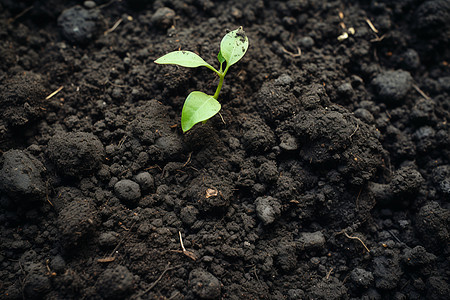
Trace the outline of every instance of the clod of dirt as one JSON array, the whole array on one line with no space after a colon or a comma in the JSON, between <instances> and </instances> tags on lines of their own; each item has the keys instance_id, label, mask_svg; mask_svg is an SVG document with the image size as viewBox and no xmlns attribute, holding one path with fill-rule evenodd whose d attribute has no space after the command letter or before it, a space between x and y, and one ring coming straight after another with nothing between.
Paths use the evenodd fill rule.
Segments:
<instances>
[{"instance_id":1,"label":"clod of dirt","mask_svg":"<svg viewBox=\"0 0 450 300\"><path fill-rule=\"evenodd\" d=\"M276 257L276 263L279 268L284 271L287 272L294 270L297 266L298 261L297 254L296 249L297 251L297 245L293 242L281 242L279 246L277 248L278 254Z\"/></svg>"},{"instance_id":2,"label":"clod of dirt","mask_svg":"<svg viewBox=\"0 0 450 300\"><path fill-rule=\"evenodd\" d=\"M101 247L105 249L110 248L111 248L117 245L118 240L118 236L119 236L116 232L112 231L107 231L109 232L105 232L101 233L98 239L98 242Z\"/></svg>"},{"instance_id":3,"label":"clod of dirt","mask_svg":"<svg viewBox=\"0 0 450 300\"><path fill-rule=\"evenodd\" d=\"M381 256L373 258L373 274L375 278L375 283L376 287L381 289L386 290L394 289L397 285L400 279L402 272L399 262L398 256L394 253L389 256Z\"/></svg>"},{"instance_id":4,"label":"clod of dirt","mask_svg":"<svg viewBox=\"0 0 450 300\"><path fill-rule=\"evenodd\" d=\"M437 116L436 118L435 111L436 103L435 101L431 99L427 100L420 99L415 105L412 110L410 118L414 121L414 123L418 125L431 124L432 124L436 122Z\"/></svg>"},{"instance_id":5,"label":"clod of dirt","mask_svg":"<svg viewBox=\"0 0 450 300\"><path fill-rule=\"evenodd\" d=\"M338 85L337 91L338 93L341 97L350 98L354 95L355 92L351 84L352 83L347 82L345 83L344 83L339 86Z\"/></svg>"},{"instance_id":6,"label":"clod of dirt","mask_svg":"<svg viewBox=\"0 0 450 300\"><path fill-rule=\"evenodd\" d=\"M400 63L403 68L409 70L413 70L417 69L420 65L420 58L418 52L413 49L408 49L401 55L400 59L401 61Z\"/></svg>"},{"instance_id":7,"label":"clod of dirt","mask_svg":"<svg viewBox=\"0 0 450 300\"><path fill-rule=\"evenodd\" d=\"M410 73L406 71L400 70L394 71L386 71L379 74L372 80L371 84L374 88L377 95L380 101L391 104L399 105L411 88L413 83L413 79Z\"/></svg>"},{"instance_id":8,"label":"clod of dirt","mask_svg":"<svg viewBox=\"0 0 450 300\"><path fill-rule=\"evenodd\" d=\"M310 291L310 296L312 299L329 300L345 299L346 297L347 289L343 283L333 276L327 279L325 278L321 281L312 287Z\"/></svg>"},{"instance_id":9,"label":"clod of dirt","mask_svg":"<svg viewBox=\"0 0 450 300\"><path fill-rule=\"evenodd\" d=\"M436 260L436 256L432 254L427 252L425 248L421 246L417 246L415 247L406 249L403 256L403 260L405 264L413 267L422 266L428 265Z\"/></svg>"},{"instance_id":10,"label":"clod of dirt","mask_svg":"<svg viewBox=\"0 0 450 300\"><path fill-rule=\"evenodd\" d=\"M165 136L162 136L157 139L155 143L155 148L153 149L158 151L152 152L151 150L150 154L160 154L163 158L172 158L176 156L180 153L182 152L183 146L179 136L174 133L170 133Z\"/></svg>"},{"instance_id":11,"label":"clod of dirt","mask_svg":"<svg viewBox=\"0 0 450 300\"><path fill-rule=\"evenodd\" d=\"M99 14L97 10L88 10L78 5L77 5L68 9L64 10L58 18L58 24L61 28L62 34L67 40L75 44L85 44L93 39L98 30L98 24Z\"/></svg>"},{"instance_id":12,"label":"clod of dirt","mask_svg":"<svg viewBox=\"0 0 450 300\"><path fill-rule=\"evenodd\" d=\"M431 201L420 209L416 218L417 226L416 226L425 244L429 250L436 252L449 247L450 235L449 229L450 221L450 210L441 207L437 202Z\"/></svg>"},{"instance_id":13,"label":"clod of dirt","mask_svg":"<svg viewBox=\"0 0 450 300\"><path fill-rule=\"evenodd\" d=\"M75 199L79 198L83 198L83 194L81 190L74 187L70 187L63 186L56 188L55 193L56 194L51 200L52 204L58 213L60 211Z\"/></svg>"},{"instance_id":14,"label":"clod of dirt","mask_svg":"<svg viewBox=\"0 0 450 300\"><path fill-rule=\"evenodd\" d=\"M381 167L382 163L382 156L384 152L378 139L378 135L374 128L367 125L355 118L353 114L335 105L331 105L326 109L320 108L309 111L302 111L282 125L276 131L281 133L287 132L291 132L298 140L300 147L300 158L310 164L314 164L320 165L323 171L333 168L337 165L341 166L341 172L348 173L350 182L361 184L363 181L370 180L374 175L377 169Z\"/></svg>"},{"instance_id":15,"label":"clod of dirt","mask_svg":"<svg viewBox=\"0 0 450 300\"><path fill-rule=\"evenodd\" d=\"M46 91L43 78L39 75L31 72L27 72L24 74L17 75L5 81L0 87L0 113L1 119L0 124L4 122L5 125L18 126L25 125L31 120L35 119L44 112L45 107L47 106L45 101Z\"/></svg>"},{"instance_id":16,"label":"clod of dirt","mask_svg":"<svg viewBox=\"0 0 450 300\"><path fill-rule=\"evenodd\" d=\"M320 248L324 246L325 244L325 238L322 232L318 231L316 232L311 232L313 233L307 232L302 232L299 237L298 242L299 248L302 249Z\"/></svg>"},{"instance_id":17,"label":"clod of dirt","mask_svg":"<svg viewBox=\"0 0 450 300\"><path fill-rule=\"evenodd\" d=\"M183 223L189 226L191 226L197 221L197 217L199 213L199 212L194 206L190 205L183 207L180 212L180 217Z\"/></svg>"},{"instance_id":18,"label":"clod of dirt","mask_svg":"<svg viewBox=\"0 0 450 300\"><path fill-rule=\"evenodd\" d=\"M288 299L293 299L291 300L300 299L305 299L305 292L303 290L299 289L292 289L288 290Z\"/></svg>"},{"instance_id":19,"label":"clod of dirt","mask_svg":"<svg viewBox=\"0 0 450 300\"><path fill-rule=\"evenodd\" d=\"M407 166L401 168L395 172L392 180L390 184L390 188L394 195L397 196L411 195L417 192L420 188L424 181L422 175L412 166Z\"/></svg>"},{"instance_id":20,"label":"clod of dirt","mask_svg":"<svg viewBox=\"0 0 450 300\"><path fill-rule=\"evenodd\" d=\"M162 7L162 8L157 9L155 13L152 15L151 20L152 24L159 27L163 28L167 28L171 26L176 15L175 11L170 8L166 7Z\"/></svg>"},{"instance_id":21,"label":"clod of dirt","mask_svg":"<svg viewBox=\"0 0 450 300\"><path fill-rule=\"evenodd\" d=\"M318 204L328 201L326 207L318 211L323 217L335 220L338 223L351 223L358 219L362 220L367 218L375 203L368 195L362 195L358 200L359 209L357 211L354 201L344 201L349 197L344 195L340 196L339 188L332 184L321 185L320 191L309 192L299 197L298 195L304 188L303 183L308 182L316 176L323 176L335 182L346 182L351 185L360 186L373 178L383 165L383 159L385 152L379 141L379 135L375 128L362 122L344 108L332 104L322 107L321 103L327 103L327 97L323 89L315 85L310 85L302 98L302 107L297 114L286 120L277 127L276 132L279 137L289 135L295 138L299 149L297 157L301 164L303 170L307 165L312 176L305 176L301 179L296 179L298 171L293 172L292 179L282 175L278 181L280 187L284 187L280 192L284 194L291 189L286 196L292 199L298 197L302 200L298 202L302 207L300 214L304 217L311 216L312 208ZM302 182L292 189L292 182ZM309 190L315 185L311 181ZM280 199L286 198L275 194Z\"/></svg>"},{"instance_id":22,"label":"clod of dirt","mask_svg":"<svg viewBox=\"0 0 450 300\"><path fill-rule=\"evenodd\" d=\"M361 120L368 124L372 124L374 122L374 118L372 114L366 109L362 108L358 108L358 109L354 111L355 117L356 117Z\"/></svg>"},{"instance_id":23,"label":"clod of dirt","mask_svg":"<svg viewBox=\"0 0 450 300\"><path fill-rule=\"evenodd\" d=\"M163 105L159 102L155 100L150 100L141 102L141 111L140 109L137 115L135 111L131 112L131 113L135 114L134 118L127 127L127 131L131 132L133 138L135 138L141 143L145 145L149 145L148 154L151 159L156 161L169 159L175 157L183 152L184 145L182 139L175 131L171 130L171 126L177 122L169 118L169 107Z\"/></svg>"},{"instance_id":24,"label":"clod of dirt","mask_svg":"<svg viewBox=\"0 0 450 300\"><path fill-rule=\"evenodd\" d=\"M440 88L441 88L446 91L450 91L450 76L446 76L442 77L438 79L438 84L439 82Z\"/></svg>"},{"instance_id":25,"label":"clod of dirt","mask_svg":"<svg viewBox=\"0 0 450 300\"><path fill-rule=\"evenodd\" d=\"M416 141L417 146L417 151L420 153L425 153L430 150L434 147L436 146L436 134L435 130L431 127L427 126L423 126L414 132L413 137L414 141Z\"/></svg>"},{"instance_id":26,"label":"clod of dirt","mask_svg":"<svg viewBox=\"0 0 450 300\"><path fill-rule=\"evenodd\" d=\"M266 197L260 197L255 200L256 210L257 215L264 225L267 225L273 223L276 219L280 217L281 213L281 204L279 200L269 196Z\"/></svg>"},{"instance_id":27,"label":"clod of dirt","mask_svg":"<svg viewBox=\"0 0 450 300\"><path fill-rule=\"evenodd\" d=\"M137 175L136 174L135 180L139 185L141 189L143 192L147 192L153 190L154 188L154 179L152 175L150 173L146 172L142 172Z\"/></svg>"},{"instance_id":28,"label":"clod of dirt","mask_svg":"<svg viewBox=\"0 0 450 300\"><path fill-rule=\"evenodd\" d=\"M290 91L289 85L294 81L289 75L282 75L274 81L265 81L256 95L254 100L261 115L269 123L294 115L299 109L300 102Z\"/></svg>"},{"instance_id":29,"label":"clod of dirt","mask_svg":"<svg viewBox=\"0 0 450 300\"><path fill-rule=\"evenodd\" d=\"M445 27L449 28L448 27L450 23L450 2L446 0L436 0L432 1L426 1L421 5L417 9L415 13L414 22L415 27L419 33L426 37L435 37L444 32Z\"/></svg>"},{"instance_id":30,"label":"clod of dirt","mask_svg":"<svg viewBox=\"0 0 450 300\"><path fill-rule=\"evenodd\" d=\"M450 165L442 165L444 166L439 166L433 170L432 176L433 180L438 188L438 190L448 197L449 195L450 197Z\"/></svg>"},{"instance_id":31,"label":"clod of dirt","mask_svg":"<svg viewBox=\"0 0 450 300\"><path fill-rule=\"evenodd\" d=\"M383 184L371 182L369 182L367 186L368 188L369 193L376 201L376 203L382 204L386 204L393 199L393 195L389 184Z\"/></svg>"},{"instance_id":32,"label":"clod of dirt","mask_svg":"<svg viewBox=\"0 0 450 300\"><path fill-rule=\"evenodd\" d=\"M279 146L282 150L287 151L293 151L298 150L299 146L297 139L295 137L288 133L283 133L280 137L280 142Z\"/></svg>"},{"instance_id":33,"label":"clod of dirt","mask_svg":"<svg viewBox=\"0 0 450 300\"><path fill-rule=\"evenodd\" d=\"M202 299L219 299L221 294L221 284L219 280L215 276L208 272L202 269L194 269L189 275L189 284L195 294Z\"/></svg>"},{"instance_id":34,"label":"clod of dirt","mask_svg":"<svg viewBox=\"0 0 450 300\"><path fill-rule=\"evenodd\" d=\"M50 280L47 274L48 271L42 263L30 262L26 262L23 267L24 272L27 274L23 283L23 291L25 299L40 299L49 291L51 287Z\"/></svg>"},{"instance_id":35,"label":"clod of dirt","mask_svg":"<svg viewBox=\"0 0 450 300\"><path fill-rule=\"evenodd\" d=\"M45 169L41 162L32 155L25 151L12 149L4 153L0 160L0 165L2 165L0 172L0 190L5 192L17 201L20 200L28 201L41 198L45 195L46 187L41 175Z\"/></svg>"},{"instance_id":36,"label":"clod of dirt","mask_svg":"<svg viewBox=\"0 0 450 300\"><path fill-rule=\"evenodd\" d=\"M94 231L97 225L98 217L98 213L91 199L75 199L60 211L57 220L57 224L60 234L60 239L63 246L67 248L79 244L80 241L85 238Z\"/></svg>"},{"instance_id":37,"label":"clod of dirt","mask_svg":"<svg viewBox=\"0 0 450 300\"><path fill-rule=\"evenodd\" d=\"M351 273L350 275L350 279L357 285L362 287L367 288L374 282L374 277L372 273L361 268L355 268Z\"/></svg>"},{"instance_id":38,"label":"clod of dirt","mask_svg":"<svg viewBox=\"0 0 450 300\"><path fill-rule=\"evenodd\" d=\"M447 299L450 294L450 286L445 278L441 276L431 276L428 280L427 285L428 289L427 290L427 294L426 299L435 300Z\"/></svg>"},{"instance_id":39,"label":"clod of dirt","mask_svg":"<svg viewBox=\"0 0 450 300\"><path fill-rule=\"evenodd\" d=\"M256 153L265 152L271 149L275 144L275 137L273 132L267 124L257 115L249 115L244 122L242 126L244 127L244 134L242 138L243 145L248 152L252 152Z\"/></svg>"},{"instance_id":40,"label":"clod of dirt","mask_svg":"<svg viewBox=\"0 0 450 300\"><path fill-rule=\"evenodd\" d=\"M48 154L50 158L55 164L60 172L66 175L75 176L93 172L99 169L104 158L105 154L104 146L96 136L90 133L78 132L71 132L69 133L61 133L57 134L51 138L48 144Z\"/></svg>"},{"instance_id":41,"label":"clod of dirt","mask_svg":"<svg viewBox=\"0 0 450 300\"><path fill-rule=\"evenodd\" d=\"M291 85L294 81L292 77L290 75L286 74L282 74L274 81L275 85L287 86Z\"/></svg>"},{"instance_id":42,"label":"clod of dirt","mask_svg":"<svg viewBox=\"0 0 450 300\"><path fill-rule=\"evenodd\" d=\"M100 296L104 299L124 299L129 293L132 290L134 282L134 277L132 273L124 266L119 265L106 269L99 277L97 283L97 290Z\"/></svg>"},{"instance_id":43,"label":"clod of dirt","mask_svg":"<svg viewBox=\"0 0 450 300\"><path fill-rule=\"evenodd\" d=\"M141 192L140 189L139 184L133 181L128 179L124 179L117 182L114 186L114 190L116 194L119 199L129 203L134 203L138 201L141 196Z\"/></svg>"},{"instance_id":44,"label":"clod of dirt","mask_svg":"<svg viewBox=\"0 0 450 300\"><path fill-rule=\"evenodd\" d=\"M50 262L50 269L58 274L63 274L66 268L66 263L62 256L61 255L57 255L51 259Z\"/></svg>"},{"instance_id":45,"label":"clod of dirt","mask_svg":"<svg viewBox=\"0 0 450 300\"><path fill-rule=\"evenodd\" d=\"M269 161L262 163L258 169L257 174L260 181L265 183L272 184L276 182L279 177L279 174L276 162L274 161Z\"/></svg>"}]
</instances>

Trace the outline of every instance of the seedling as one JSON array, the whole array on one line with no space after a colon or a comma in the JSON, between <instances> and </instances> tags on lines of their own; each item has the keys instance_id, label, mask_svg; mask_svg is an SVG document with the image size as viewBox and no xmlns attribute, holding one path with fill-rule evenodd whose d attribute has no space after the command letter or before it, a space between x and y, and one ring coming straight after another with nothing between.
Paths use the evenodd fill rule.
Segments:
<instances>
[{"instance_id":1,"label":"seedling","mask_svg":"<svg viewBox=\"0 0 450 300\"><path fill-rule=\"evenodd\" d=\"M221 68L217 70L205 61L198 55L189 51L177 51L171 52L155 60L155 63L162 64L172 64L192 68L203 66L208 68L216 73L219 77L219 83L214 95L212 96L199 91L194 91L189 94L184 103L182 111L181 121L181 125L183 132L187 132L196 124L200 122L205 122L219 112L221 108L221 104L217 100L223 84L225 76L230 66L238 62L245 54L248 48L248 39L242 27L242 26L237 29L226 34L223 38L220 45L220 50L217 57ZM225 62L225 70L223 68Z\"/></svg>"}]
</instances>

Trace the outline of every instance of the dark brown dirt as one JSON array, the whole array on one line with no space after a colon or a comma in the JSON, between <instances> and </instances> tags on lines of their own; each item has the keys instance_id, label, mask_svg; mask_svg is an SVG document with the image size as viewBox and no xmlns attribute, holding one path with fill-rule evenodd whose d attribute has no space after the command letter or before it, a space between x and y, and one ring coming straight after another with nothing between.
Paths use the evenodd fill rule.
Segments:
<instances>
[{"instance_id":1,"label":"dark brown dirt","mask_svg":"<svg viewBox=\"0 0 450 300\"><path fill-rule=\"evenodd\" d=\"M0 1L0 299L447 299L449 294L450 196L450 4L449 0L355 1L262 1L165 0L61 1ZM184 98L194 89L213 94L218 80L207 68L189 69L153 64L154 59L176 49L195 51L214 66L222 35L243 25L251 45L243 60L230 68L220 98L221 114L183 134L179 125Z\"/></svg>"}]
</instances>

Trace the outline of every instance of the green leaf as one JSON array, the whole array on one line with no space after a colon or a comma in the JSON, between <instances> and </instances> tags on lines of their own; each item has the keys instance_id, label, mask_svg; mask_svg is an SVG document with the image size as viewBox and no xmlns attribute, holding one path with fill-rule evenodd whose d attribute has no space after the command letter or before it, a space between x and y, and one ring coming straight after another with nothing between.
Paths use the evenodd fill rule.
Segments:
<instances>
[{"instance_id":1,"label":"green leaf","mask_svg":"<svg viewBox=\"0 0 450 300\"><path fill-rule=\"evenodd\" d=\"M220 52L223 57L227 62L227 68L232 65L239 61L245 54L248 48L249 42L248 44L248 39L242 27L242 26L237 29L226 34L222 40L220 46Z\"/></svg>"},{"instance_id":2,"label":"green leaf","mask_svg":"<svg viewBox=\"0 0 450 300\"><path fill-rule=\"evenodd\" d=\"M155 63L162 64L172 64L179 65L185 67L195 68L198 67L203 66L214 69L211 65L206 62L198 55L192 52L188 51L173 51L155 60Z\"/></svg>"},{"instance_id":3,"label":"green leaf","mask_svg":"<svg viewBox=\"0 0 450 300\"><path fill-rule=\"evenodd\" d=\"M226 61L224 57L222 56L221 51L219 51L218 56L219 57L217 57L220 64L221 64Z\"/></svg>"},{"instance_id":4,"label":"green leaf","mask_svg":"<svg viewBox=\"0 0 450 300\"><path fill-rule=\"evenodd\" d=\"M209 119L219 112L221 108L221 104L215 99L211 96L199 91L195 91L190 93L186 99L182 110L181 123L182 129L184 133L189 130L196 124L205 121Z\"/></svg>"}]
</instances>

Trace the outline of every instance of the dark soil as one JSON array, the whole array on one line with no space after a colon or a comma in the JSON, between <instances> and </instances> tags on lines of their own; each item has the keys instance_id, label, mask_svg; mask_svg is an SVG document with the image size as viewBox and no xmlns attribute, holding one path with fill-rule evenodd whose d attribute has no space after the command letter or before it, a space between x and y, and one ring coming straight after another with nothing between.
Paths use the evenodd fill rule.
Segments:
<instances>
[{"instance_id":1,"label":"dark soil","mask_svg":"<svg viewBox=\"0 0 450 300\"><path fill-rule=\"evenodd\" d=\"M0 0L0 299L447 299L450 292L450 129L450 0L354 1L294 0L284 1L142 0L84 1ZM214 66L222 35L243 25L251 45L243 60L231 67L219 99L222 104L221 114L183 134L180 127L180 114L185 97L194 89L212 94L219 80L207 68L189 69L154 64L156 58L178 49L195 51Z\"/></svg>"}]
</instances>

